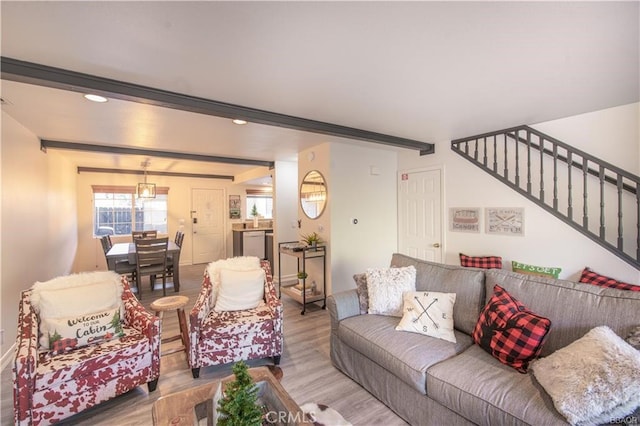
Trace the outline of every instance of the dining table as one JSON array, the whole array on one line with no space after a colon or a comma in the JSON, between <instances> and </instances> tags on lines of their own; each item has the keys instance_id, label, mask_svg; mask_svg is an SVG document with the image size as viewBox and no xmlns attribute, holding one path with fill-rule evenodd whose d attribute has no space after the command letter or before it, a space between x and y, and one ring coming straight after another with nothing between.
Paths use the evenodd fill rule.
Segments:
<instances>
[{"instance_id":1,"label":"dining table","mask_svg":"<svg viewBox=\"0 0 640 426\"><path fill-rule=\"evenodd\" d=\"M126 260L133 265L137 263L136 248L135 243L123 242L125 243L116 243L109 249L106 255L108 269L115 271L117 261ZM178 292L180 288L179 273L179 265L180 247L174 241L168 241L167 255L171 255L173 259L173 281L174 291Z\"/></svg>"}]
</instances>

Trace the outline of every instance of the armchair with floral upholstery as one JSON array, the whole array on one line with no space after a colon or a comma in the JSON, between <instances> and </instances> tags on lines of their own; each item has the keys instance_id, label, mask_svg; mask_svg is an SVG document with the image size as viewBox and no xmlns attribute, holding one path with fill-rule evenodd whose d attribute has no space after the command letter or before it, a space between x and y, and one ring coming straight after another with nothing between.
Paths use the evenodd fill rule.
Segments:
<instances>
[{"instance_id":1,"label":"armchair with floral upholstery","mask_svg":"<svg viewBox=\"0 0 640 426\"><path fill-rule=\"evenodd\" d=\"M150 392L156 388L160 366L160 320L146 311L133 294L125 277L112 272L92 272L59 277L46 283L37 283L30 289L22 292L19 309L18 330L13 368L14 394L14 420L16 425L34 425L55 423L143 384L147 383ZM110 313L84 313L71 319L43 319L45 310L53 308L42 301L43 297L34 288L39 285L44 289L50 282L55 287L66 280L72 282L72 292L80 297L91 293L97 282L111 281L116 305L111 306ZM91 306L91 303L67 300L72 309ZM50 348L43 348L43 338L45 345L51 341ZM64 337L64 332L73 334Z\"/></svg>"},{"instance_id":2,"label":"armchair with floral upholstery","mask_svg":"<svg viewBox=\"0 0 640 426\"><path fill-rule=\"evenodd\" d=\"M198 378L201 367L223 364L239 361L272 357L275 364L279 364L283 348L283 316L282 305L277 295L268 261L261 261L257 258L238 257L211 263L205 271L201 291L190 313L190 338L189 363L194 378ZM228 268L240 271L260 269L264 272L260 279L264 281L264 291L256 307L238 310L220 310L218 302L220 298L220 272L216 268L223 269Z\"/></svg>"}]
</instances>

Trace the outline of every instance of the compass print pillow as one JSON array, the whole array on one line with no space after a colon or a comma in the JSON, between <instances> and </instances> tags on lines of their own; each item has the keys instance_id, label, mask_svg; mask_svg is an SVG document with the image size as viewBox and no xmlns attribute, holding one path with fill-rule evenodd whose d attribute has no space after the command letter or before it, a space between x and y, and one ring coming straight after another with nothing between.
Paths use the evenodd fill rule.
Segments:
<instances>
[{"instance_id":1,"label":"compass print pillow","mask_svg":"<svg viewBox=\"0 0 640 426\"><path fill-rule=\"evenodd\" d=\"M445 293L425 291L418 292L405 292L403 295L403 317L395 330L414 332L456 343L456 339L454 333L453 309L456 297L456 293Z\"/></svg>"}]
</instances>

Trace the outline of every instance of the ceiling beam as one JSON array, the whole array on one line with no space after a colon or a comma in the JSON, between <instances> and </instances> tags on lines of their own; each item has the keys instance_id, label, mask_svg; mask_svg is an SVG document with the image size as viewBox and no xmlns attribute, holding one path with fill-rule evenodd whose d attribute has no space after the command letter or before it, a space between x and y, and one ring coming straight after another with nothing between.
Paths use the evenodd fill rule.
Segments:
<instances>
[{"instance_id":1,"label":"ceiling beam","mask_svg":"<svg viewBox=\"0 0 640 426\"><path fill-rule=\"evenodd\" d=\"M102 153L146 156L166 158L196 161L220 163L238 165L245 165L249 166L274 168L274 162L268 161L206 155L164 151L137 148L114 146L87 144L41 139L41 150L45 152L48 148L57 149Z\"/></svg>"},{"instance_id":2,"label":"ceiling beam","mask_svg":"<svg viewBox=\"0 0 640 426\"><path fill-rule=\"evenodd\" d=\"M1 79L84 93L90 92L111 98L232 119L243 119L250 122L333 136L341 137L390 146L418 150L420 155L431 154L436 150L434 144L318 121L222 102L111 79L91 75L5 57L0 57Z\"/></svg>"},{"instance_id":3,"label":"ceiling beam","mask_svg":"<svg viewBox=\"0 0 640 426\"><path fill-rule=\"evenodd\" d=\"M176 172L146 171L146 174L152 176L164 176L177 177L194 178L217 179L234 180L234 176L224 175L204 174ZM80 166L76 168L78 173L85 172L115 174L127 174L144 175L145 171L141 170L107 168L84 167Z\"/></svg>"}]
</instances>

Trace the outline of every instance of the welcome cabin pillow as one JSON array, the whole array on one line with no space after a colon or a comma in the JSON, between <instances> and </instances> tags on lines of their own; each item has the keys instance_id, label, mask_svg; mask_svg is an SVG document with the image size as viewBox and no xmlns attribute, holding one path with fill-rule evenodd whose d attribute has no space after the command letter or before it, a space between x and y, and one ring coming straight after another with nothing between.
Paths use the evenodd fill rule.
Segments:
<instances>
[{"instance_id":1,"label":"welcome cabin pillow","mask_svg":"<svg viewBox=\"0 0 640 426\"><path fill-rule=\"evenodd\" d=\"M124 334L120 319L120 308L115 308L106 311L88 314L84 314L66 318L49 318L42 320L45 326L48 331L46 336L47 346L53 355L63 353L73 349L95 343L122 337Z\"/></svg>"}]
</instances>

